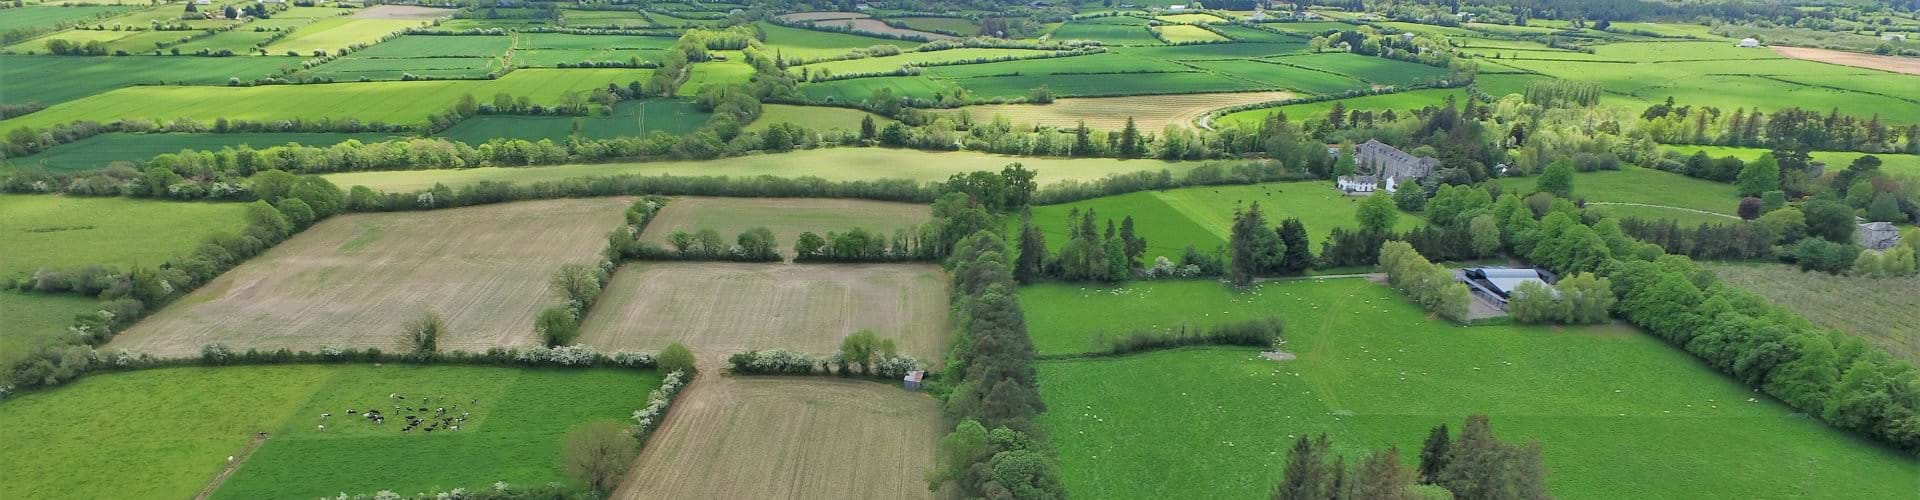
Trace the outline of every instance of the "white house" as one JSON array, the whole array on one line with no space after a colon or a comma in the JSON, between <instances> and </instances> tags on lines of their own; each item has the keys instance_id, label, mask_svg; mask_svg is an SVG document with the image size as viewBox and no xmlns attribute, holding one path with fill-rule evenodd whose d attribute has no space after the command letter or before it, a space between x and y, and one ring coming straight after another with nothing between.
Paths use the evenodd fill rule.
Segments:
<instances>
[{"instance_id":1,"label":"white house","mask_svg":"<svg viewBox=\"0 0 1920 500\"><path fill-rule=\"evenodd\" d=\"M1170 12L1184 12L1188 7L1184 5L1172 5L1168 6L1166 10Z\"/></svg>"},{"instance_id":2,"label":"white house","mask_svg":"<svg viewBox=\"0 0 1920 500\"><path fill-rule=\"evenodd\" d=\"M1353 176L1341 176L1336 179L1336 187L1343 192L1349 194L1369 194L1383 187L1379 177L1372 175L1357 175ZM1390 177L1386 179L1384 187L1387 192L1392 193L1397 191L1398 181Z\"/></svg>"},{"instance_id":3,"label":"white house","mask_svg":"<svg viewBox=\"0 0 1920 500\"><path fill-rule=\"evenodd\" d=\"M1756 38L1744 38L1738 42L1738 47L1743 48L1756 48L1761 46L1761 44Z\"/></svg>"}]
</instances>

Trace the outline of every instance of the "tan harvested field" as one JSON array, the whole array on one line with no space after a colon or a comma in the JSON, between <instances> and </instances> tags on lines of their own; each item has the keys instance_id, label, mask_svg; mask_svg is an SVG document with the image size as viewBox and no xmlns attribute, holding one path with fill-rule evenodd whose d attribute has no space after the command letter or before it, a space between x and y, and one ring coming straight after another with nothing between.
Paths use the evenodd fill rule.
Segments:
<instances>
[{"instance_id":1,"label":"tan harvested field","mask_svg":"<svg viewBox=\"0 0 1920 500\"><path fill-rule=\"evenodd\" d=\"M1122 130L1128 117L1134 118L1137 127L1144 131L1159 132L1171 123L1191 128L1196 120L1212 110L1232 106L1293 98L1298 94L1274 91L1270 92L1216 93L1116 97L1062 98L1045 105L1011 104L971 106L964 108L977 120L989 120L996 115L1004 115L1015 125L1038 125L1065 128L1075 127L1083 119L1091 129Z\"/></svg>"},{"instance_id":2,"label":"tan harvested field","mask_svg":"<svg viewBox=\"0 0 1920 500\"><path fill-rule=\"evenodd\" d=\"M531 322L539 309L558 302L545 283L562 264L593 262L605 244L605 234L623 223L623 211L633 200L620 197L523 202L422 212L347 215L331 218L232 270L119 335L108 347L165 356L192 356L206 344L223 343L237 350L285 348L314 351L324 346L392 349L401 346L400 327L430 310L441 314L449 331L440 341L440 349L479 351L496 346L520 346L535 343Z\"/></svg>"},{"instance_id":3,"label":"tan harvested field","mask_svg":"<svg viewBox=\"0 0 1920 500\"><path fill-rule=\"evenodd\" d=\"M709 360L748 350L777 348L822 355L836 352L846 335L869 328L884 338L895 339L901 352L932 364L942 359L948 342L946 278L940 267L928 264L765 264L698 262L675 263L651 262L631 264L620 269L582 326L581 342L606 350L632 350L657 351L677 341Z\"/></svg>"},{"instance_id":4,"label":"tan harvested field","mask_svg":"<svg viewBox=\"0 0 1920 500\"><path fill-rule=\"evenodd\" d=\"M1773 51L1784 56L1795 58L1841 65L1920 75L1920 58L1866 54L1824 49L1793 47L1771 46Z\"/></svg>"},{"instance_id":5,"label":"tan harvested field","mask_svg":"<svg viewBox=\"0 0 1920 500\"><path fill-rule=\"evenodd\" d=\"M363 19L425 20L452 15L456 10L449 9L402 5L379 5L360 10L351 15L352 18Z\"/></svg>"},{"instance_id":6,"label":"tan harvested field","mask_svg":"<svg viewBox=\"0 0 1920 500\"><path fill-rule=\"evenodd\" d=\"M741 232L757 227L765 227L774 232L781 254L792 256L792 247L801 233L811 231L824 236L829 232L843 233L857 227L889 237L897 230L916 227L930 219L930 205L920 204L838 199L720 198L683 197L672 200L648 226L640 238L665 246L669 235L676 231L696 232L701 229L714 229L730 242Z\"/></svg>"},{"instance_id":7,"label":"tan harvested field","mask_svg":"<svg viewBox=\"0 0 1920 500\"><path fill-rule=\"evenodd\" d=\"M837 27L848 28L858 32L873 33L897 36L914 36L923 37L929 40L939 40L956 39L952 36L909 29L903 29L890 26L879 20L864 18L856 19L835 19L814 21L810 24L818 26Z\"/></svg>"},{"instance_id":8,"label":"tan harvested field","mask_svg":"<svg viewBox=\"0 0 1920 500\"><path fill-rule=\"evenodd\" d=\"M841 19L849 19L870 18L868 14L853 12L823 11L817 12L804 12L783 14L778 17L786 21L799 22Z\"/></svg>"},{"instance_id":9,"label":"tan harvested field","mask_svg":"<svg viewBox=\"0 0 1920 500\"><path fill-rule=\"evenodd\" d=\"M934 454L943 426L937 401L925 394L905 391L890 384L819 377L733 377L704 372L680 396L662 427L653 435L613 499L900 499L933 498L921 476L933 466Z\"/></svg>"},{"instance_id":10,"label":"tan harvested field","mask_svg":"<svg viewBox=\"0 0 1920 500\"><path fill-rule=\"evenodd\" d=\"M1768 263L1726 263L1704 261L1700 262L1726 283L1766 297L1771 302L1800 314L1818 326L1835 329L1854 335L1891 352L1894 356L1912 363L1920 364L1920 312L1920 276L1875 279L1869 277L1839 276L1818 272L1804 272L1791 265Z\"/></svg>"}]
</instances>

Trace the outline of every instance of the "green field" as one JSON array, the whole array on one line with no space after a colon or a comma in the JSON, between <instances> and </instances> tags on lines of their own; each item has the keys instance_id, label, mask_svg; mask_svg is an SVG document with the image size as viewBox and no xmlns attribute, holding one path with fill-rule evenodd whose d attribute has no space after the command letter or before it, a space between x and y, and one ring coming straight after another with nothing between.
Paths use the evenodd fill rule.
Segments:
<instances>
[{"instance_id":1,"label":"green field","mask_svg":"<svg viewBox=\"0 0 1920 500\"><path fill-rule=\"evenodd\" d=\"M1068 57L998 62L992 63L927 67L926 74L942 78L959 79L989 76L1022 75L1041 75L1062 73L1161 72L1186 72L1194 70L1175 63L1146 57L1113 53L1101 53Z\"/></svg>"},{"instance_id":2,"label":"green field","mask_svg":"<svg viewBox=\"0 0 1920 500\"><path fill-rule=\"evenodd\" d=\"M569 481L563 471L561 446L564 434L575 424L602 420L628 422L628 414L645 405L646 393L660 384L660 377L648 372L601 370L554 370L388 364L384 365L308 365L174 368L91 376L62 388L25 395L0 406L0 427L12 445L0 451L0 482L10 494L33 498L189 498L199 491L259 431L271 435L217 491L213 498L296 498L372 492L385 489L410 492L485 488L497 481L526 486ZM460 406L459 411L473 413L460 431L408 432L391 394L408 395L407 404L435 395L434 405ZM344 413L346 409L381 409L391 420L377 425ZM103 481L81 471L111 470L117 480Z\"/></svg>"},{"instance_id":3,"label":"green field","mask_svg":"<svg viewBox=\"0 0 1920 500\"><path fill-rule=\"evenodd\" d=\"M1039 362L1037 366L1047 411L1039 421L1053 439L1069 495L1094 498L1265 498L1278 481L1295 437L1326 432L1350 464L1363 451L1396 444L1411 469L1428 428L1444 423L1457 429L1466 414L1489 414L1494 431L1509 441L1539 440L1545 451L1548 489L1558 498L1757 498L1787 495L1823 498L1903 498L1920 486L1920 461L1804 418L1649 335L1619 326L1562 328L1500 326L1464 328L1433 320L1390 288L1359 279L1267 283L1248 292L1227 292L1217 283L1138 282L1119 289L1054 285L1024 288L1021 296L1035 340L1105 331L1280 315L1287 323L1284 349L1300 359L1275 363L1243 347L1186 349L1095 360Z\"/></svg>"},{"instance_id":4,"label":"green field","mask_svg":"<svg viewBox=\"0 0 1920 500\"><path fill-rule=\"evenodd\" d=\"M1257 81L1271 86L1318 94L1333 93L1368 88L1367 83L1344 75L1314 70L1259 60L1193 61L1189 64L1221 74L1238 78Z\"/></svg>"},{"instance_id":5,"label":"green field","mask_svg":"<svg viewBox=\"0 0 1920 500\"><path fill-rule=\"evenodd\" d=\"M440 79L480 79L499 69L494 58L466 57L406 58L360 58L350 57L336 60L300 73L304 76L338 82L370 81L375 80L403 80L408 75L422 76Z\"/></svg>"},{"instance_id":6,"label":"green field","mask_svg":"<svg viewBox=\"0 0 1920 500\"><path fill-rule=\"evenodd\" d=\"M1767 262L1702 262L1703 266L1713 271L1723 282L1759 294L1775 304L1789 309L1822 327L1836 329L1859 337L1910 363L1920 363L1920 316L1910 313L1920 309L1920 276L1877 278L1828 274L1823 272L1801 270L1793 265Z\"/></svg>"},{"instance_id":7,"label":"green field","mask_svg":"<svg viewBox=\"0 0 1920 500\"><path fill-rule=\"evenodd\" d=\"M769 52L776 52L789 59L813 59L844 54L855 48L863 48L879 45L894 45L904 49L918 46L917 42L880 38L786 27L764 22L755 23L765 34Z\"/></svg>"},{"instance_id":8,"label":"green field","mask_svg":"<svg viewBox=\"0 0 1920 500\"><path fill-rule=\"evenodd\" d=\"M1183 25L1165 25L1156 29L1160 37L1171 43L1196 42L1209 42L1227 40L1229 39L1213 32L1197 26Z\"/></svg>"},{"instance_id":9,"label":"green field","mask_svg":"<svg viewBox=\"0 0 1920 500\"><path fill-rule=\"evenodd\" d=\"M0 33L24 28L41 27L51 28L63 22L68 22L125 11L129 7L119 6L72 6L31 5L0 10Z\"/></svg>"},{"instance_id":10,"label":"green field","mask_svg":"<svg viewBox=\"0 0 1920 500\"><path fill-rule=\"evenodd\" d=\"M615 105L612 114L576 117L560 116L487 115L466 119L442 132L437 136L476 145L497 138L510 138L534 141L546 138L563 145L577 125L583 138L600 139L643 136L655 131L678 135L689 133L704 124L711 114L699 109L698 104L690 100L674 98L639 101L623 101Z\"/></svg>"},{"instance_id":11,"label":"green field","mask_svg":"<svg viewBox=\"0 0 1920 500\"><path fill-rule=\"evenodd\" d=\"M869 116L873 118L876 128L883 127L895 120L856 109L815 106L803 106L779 104L767 104L762 107L762 115L748 126L747 130L763 130L776 123L794 123L818 131L837 129L859 132L862 121Z\"/></svg>"},{"instance_id":12,"label":"green field","mask_svg":"<svg viewBox=\"0 0 1920 500\"><path fill-rule=\"evenodd\" d=\"M1230 235L1234 210L1259 201L1270 225L1277 227L1284 218L1301 218L1316 252L1334 227L1356 227L1355 214L1362 198L1345 196L1324 180L1246 185L1196 187L1124 194L1070 203L1032 207L1034 222L1047 237L1049 247L1056 249L1064 245L1067 238L1067 214L1076 208L1083 212L1090 209L1096 213L1096 223L1104 227L1105 219L1111 218L1117 224L1127 216L1135 217L1137 234L1147 239L1149 246L1142 263L1150 265L1156 256L1165 256L1178 263L1186 246L1191 245L1204 252L1223 247ZM1414 215L1402 214L1395 229L1405 230L1416 226ZM1010 234L1018 228L1019 220L1009 220Z\"/></svg>"},{"instance_id":13,"label":"green field","mask_svg":"<svg viewBox=\"0 0 1920 500\"><path fill-rule=\"evenodd\" d=\"M495 57L501 55L514 46L514 38L507 36L442 36L408 35L395 38L352 53L350 58L414 58ZM522 35L522 48L529 48L536 35L549 35L537 33Z\"/></svg>"},{"instance_id":14,"label":"green field","mask_svg":"<svg viewBox=\"0 0 1920 500\"><path fill-rule=\"evenodd\" d=\"M14 169L42 168L52 172L70 172L103 168L114 162L140 162L160 154L178 152L182 150L217 151L223 148L244 145L260 148L295 143L313 146L325 146L347 141L376 142L393 136L385 134L303 133L175 133L153 134L109 133L54 147L31 156L7 160Z\"/></svg>"},{"instance_id":15,"label":"green field","mask_svg":"<svg viewBox=\"0 0 1920 500\"><path fill-rule=\"evenodd\" d=\"M1446 70L1442 68L1384 58L1344 53L1321 53L1271 59L1279 63L1327 72L1348 75L1369 82L1382 85L1406 85L1434 80L1445 76Z\"/></svg>"},{"instance_id":16,"label":"green field","mask_svg":"<svg viewBox=\"0 0 1920 500\"><path fill-rule=\"evenodd\" d=\"M1204 162L1168 162L1156 160L1080 159L1017 157L969 152L928 152L901 149L848 147L699 161L670 161L515 168L489 167L464 169L342 173L324 176L343 188L362 184L381 191L410 191L427 189L437 182L456 187L487 181L526 183L608 175L750 176L769 175L789 178L811 176L837 181L895 179L930 181L944 180L953 174L982 170L998 171L1007 164L1018 162L1038 172L1037 181L1044 185L1065 180L1095 180L1114 173L1168 170L1179 176Z\"/></svg>"},{"instance_id":17,"label":"green field","mask_svg":"<svg viewBox=\"0 0 1920 500\"><path fill-rule=\"evenodd\" d=\"M1028 95L1032 89L1044 85L1060 97L1084 97L1149 94L1173 94L1267 90L1269 86L1209 73L1197 72L1180 73L1082 74L1032 75L957 79L952 82L972 92L978 97L1020 97Z\"/></svg>"},{"instance_id":18,"label":"green field","mask_svg":"<svg viewBox=\"0 0 1920 500\"><path fill-rule=\"evenodd\" d=\"M928 63L944 63L985 59L995 59L1011 57L1032 57L1051 53L1047 51L1027 49L972 48L959 48L938 51L918 52L905 52L898 55L816 63L789 68L790 72L797 74L804 68L814 72L827 71L833 74L869 73L893 71L910 64L923 66Z\"/></svg>"},{"instance_id":19,"label":"green field","mask_svg":"<svg viewBox=\"0 0 1920 500\"><path fill-rule=\"evenodd\" d=\"M804 84L799 87L800 92L809 98L832 102L850 103L863 101L872 97L874 92L884 88L890 89L896 97L913 97L931 99L948 91L950 84L945 81L922 76L861 78Z\"/></svg>"},{"instance_id":20,"label":"green field","mask_svg":"<svg viewBox=\"0 0 1920 500\"><path fill-rule=\"evenodd\" d=\"M627 62L633 59L657 62L663 57L664 51L674 43L675 38L668 37L614 35L580 35L553 33L527 33L520 36L514 60L517 65L542 67L593 61Z\"/></svg>"},{"instance_id":21,"label":"green field","mask_svg":"<svg viewBox=\"0 0 1920 500\"><path fill-rule=\"evenodd\" d=\"M897 18L889 18L889 20L903 23L913 29L927 31L944 31L965 34L972 34L978 32L979 26L972 21L964 18L917 17L901 17Z\"/></svg>"},{"instance_id":22,"label":"green field","mask_svg":"<svg viewBox=\"0 0 1920 500\"><path fill-rule=\"evenodd\" d=\"M1305 42L1305 38L1299 36L1280 34L1242 26L1227 24L1215 24L1213 28L1236 40L1252 42L1265 42L1298 43ZM1266 25L1271 28L1276 25Z\"/></svg>"},{"instance_id":23,"label":"green field","mask_svg":"<svg viewBox=\"0 0 1920 500\"><path fill-rule=\"evenodd\" d=\"M1736 186L1642 167L1627 166L1619 171L1578 172L1574 177L1572 195L1590 202L1629 203L1682 208L1729 215L1736 213L1739 198ZM1670 218L1688 226L1700 223L1725 223L1737 220L1733 218L1653 207L1605 206L1604 210L1621 216ZM1505 191L1520 194L1533 192L1537 177L1510 177L1497 180Z\"/></svg>"},{"instance_id":24,"label":"green field","mask_svg":"<svg viewBox=\"0 0 1920 500\"><path fill-rule=\"evenodd\" d=\"M356 119L366 122L409 124L424 121L429 114L445 112L466 93L485 100L498 93L529 97L534 103L553 104L564 94L647 79L650 69L594 69L538 70L519 70L495 80L468 80L350 83L314 85L279 85L248 87L138 87L121 89L69 102L21 117L0 121L0 130L28 127L37 128L79 120L108 121L131 118L166 120L185 117L210 123L218 118L250 120L303 119Z\"/></svg>"},{"instance_id":25,"label":"green field","mask_svg":"<svg viewBox=\"0 0 1920 500\"><path fill-rule=\"evenodd\" d=\"M249 81L270 75L284 68L298 68L301 59L279 57L114 57L108 58L53 56L0 55L0 82L5 82L5 92L0 92L0 103L17 104L32 102L52 105L136 84L179 83L224 85L231 76ZM63 78L45 78L44 75L61 75Z\"/></svg>"},{"instance_id":26,"label":"green field","mask_svg":"<svg viewBox=\"0 0 1920 500\"><path fill-rule=\"evenodd\" d=\"M84 198L53 195L0 195L0 236L0 278L35 272L42 267L70 267L100 265L124 268L133 265L152 266L199 246L205 237L217 232L238 233L245 225L243 217L245 205L240 203L189 203L117 198Z\"/></svg>"},{"instance_id":27,"label":"green field","mask_svg":"<svg viewBox=\"0 0 1920 500\"><path fill-rule=\"evenodd\" d=\"M1052 31L1051 40L1096 40L1109 45L1158 45L1163 43L1153 35L1143 20L1135 18L1123 18L1141 21L1137 24L1109 24L1097 21L1122 18L1100 18L1091 20L1079 20L1067 22Z\"/></svg>"},{"instance_id":28,"label":"green field","mask_svg":"<svg viewBox=\"0 0 1920 500\"><path fill-rule=\"evenodd\" d=\"M1733 156L1750 162L1771 151L1763 148L1752 148L1713 146L1670 145L1665 148L1687 155L1702 151L1715 158ZM1920 155L1886 153L1873 155L1883 161L1880 170L1898 175L1920 176ZM1816 151L1809 154L1816 161L1826 163L1828 172L1836 172L1848 168L1854 160L1870 153L1840 151Z\"/></svg>"},{"instance_id":29,"label":"green field","mask_svg":"<svg viewBox=\"0 0 1920 500\"><path fill-rule=\"evenodd\" d=\"M1334 100L1289 105L1276 108L1261 108L1230 113L1219 118L1216 122L1225 125L1256 125L1269 115L1277 111L1285 113L1289 120L1297 122L1316 119L1323 120L1335 102L1341 103L1349 110L1361 109L1381 111L1391 109L1403 114L1409 111L1431 106L1442 106L1447 95L1463 96L1462 91L1455 89L1427 89Z\"/></svg>"},{"instance_id":30,"label":"green field","mask_svg":"<svg viewBox=\"0 0 1920 500\"><path fill-rule=\"evenodd\" d=\"M1272 56L1298 53L1307 50L1307 43L1295 41L1286 41L1279 43L1254 42L1142 47L1122 47L1114 49L1115 53L1172 60L1214 60Z\"/></svg>"},{"instance_id":31,"label":"green field","mask_svg":"<svg viewBox=\"0 0 1920 500\"><path fill-rule=\"evenodd\" d=\"M325 18L296 29L294 33L265 47L267 53L277 55L292 51L307 55L316 50L331 52L357 44L371 44L389 34L425 24L422 20L361 18L349 16Z\"/></svg>"},{"instance_id":32,"label":"green field","mask_svg":"<svg viewBox=\"0 0 1920 500\"><path fill-rule=\"evenodd\" d=\"M678 95L688 97L695 96L702 87L708 85L724 85L736 83L747 83L754 73L754 69L743 61L737 62L710 62L694 64L686 80L679 89Z\"/></svg>"},{"instance_id":33,"label":"green field","mask_svg":"<svg viewBox=\"0 0 1920 500\"><path fill-rule=\"evenodd\" d=\"M10 366L22 359L34 348L50 344L67 335L67 328L73 324L76 315L96 310L97 300L66 294L43 294L0 291L0 366ZM12 384L12 371L0 373L0 385Z\"/></svg>"}]
</instances>

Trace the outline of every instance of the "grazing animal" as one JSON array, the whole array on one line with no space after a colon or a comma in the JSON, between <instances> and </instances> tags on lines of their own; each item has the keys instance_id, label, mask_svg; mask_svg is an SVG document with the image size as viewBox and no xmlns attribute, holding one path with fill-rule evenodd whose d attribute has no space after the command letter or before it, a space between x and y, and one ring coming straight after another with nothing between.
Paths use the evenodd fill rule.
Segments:
<instances>
[{"instance_id":1,"label":"grazing animal","mask_svg":"<svg viewBox=\"0 0 1920 500\"><path fill-rule=\"evenodd\" d=\"M228 456L230 457L227 457L227 461L230 463L234 461L236 457L232 456Z\"/></svg>"},{"instance_id":2,"label":"grazing animal","mask_svg":"<svg viewBox=\"0 0 1920 500\"><path fill-rule=\"evenodd\" d=\"M325 425L318 425L316 430L324 432L326 428Z\"/></svg>"},{"instance_id":3,"label":"grazing animal","mask_svg":"<svg viewBox=\"0 0 1920 500\"><path fill-rule=\"evenodd\" d=\"M346 411L346 414L351 415L357 414L355 409L350 409Z\"/></svg>"},{"instance_id":4,"label":"grazing animal","mask_svg":"<svg viewBox=\"0 0 1920 500\"><path fill-rule=\"evenodd\" d=\"M323 413L319 416L324 419L331 417L331 413Z\"/></svg>"}]
</instances>

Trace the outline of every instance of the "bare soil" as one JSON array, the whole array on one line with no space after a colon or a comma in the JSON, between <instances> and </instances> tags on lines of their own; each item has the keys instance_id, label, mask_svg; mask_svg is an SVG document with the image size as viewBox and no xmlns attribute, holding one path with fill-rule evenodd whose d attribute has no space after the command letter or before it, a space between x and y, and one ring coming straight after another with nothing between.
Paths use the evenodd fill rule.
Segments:
<instances>
[{"instance_id":1,"label":"bare soil","mask_svg":"<svg viewBox=\"0 0 1920 500\"><path fill-rule=\"evenodd\" d=\"M532 321L538 310L559 301L546 284L552 273L566 263L592 263L605 244L605 234L621 225L628 198L596 198L523 202L422 212L344 215L327 220L225 274L121 334L107 347L164 356L195 356L204 345L221 342L236 350L285 348L314 351L323 346L392 349L401 347L400 328L429 310L441 314L449 331L440 341L440 349L478 351L497 346L509 347L534 344Z\"/></svg>"},{"instance_id":2,"label":"bare soil","mask_svg":"<svg viewBox=\"0 0 1920 500\"><path fill-rule=\"evenodd\" d=\"M1171 124L1192 128L1198 119L1213 110L1232 106L1293 98L1294 92L1269 92L1217 93L1114 97L1060 98L1049 104L1007 104L964 107L977 120L990 120L996 115L1006 115L1015 125L1038 125L1072 129L1083 119L1089 128L1120 131L1131 116L1139 129L1156 133Z\"/></svg>"},{"instance_id":3,"label":"bare soil","mask_svg":"<svg viewBox=\"0 0 1920 500\"><path fill-rule=\"evenodd\" d=\"M901 352L929 363L942 359L947 345L947 316L946 277L938 266L927 264L823 264L665 263L654 262L627 265L618 272L585 321L579 341L605 350L657 351L674 342L682 343L706 359L720 359L741 351L776 348L821 355L835 353L844 337L862 329L871 329L884 338L895 339Z\"/></svg>"},{"instance_id":4,"label":"bare soil","mask_svg":"<svg viewBox=\"0 0 1920 500\"><path fill-rule=\"evenodd\" d=\"M717 198L683 197L672 200L650 224L641 239L665 245L669 235L676 231L696 232L701 229L714 229L731 244L741 232L757 227L765 227L774 232L781 254L792 256L792 246L801 233L811 231L824 237L829 232L844 233L857 227L889 238L895 230L915 227L930 220L930 205L861 200L796 198Z\"/></svg>"},{"instance_id":5,"label":"bare soil","mask_svg":"<svg viewBox=\"0 0 1920 500\"><path fill-rule=\"evenodd\" d=\"M1849 66L1881 70L1907 74L1920 75L1920 58L1866 54L1825 49L1772 46L1770 49L1777 53L1788 57Z\"/></svg>"},{"instance_id":6,"label":"bare soil","mask_svg":"<svg viewBox=\"0 0 1920 500\"><path fill-rule=\"evenodd\" d=\"M819 377L749 377L719 376L707 371L685 390L612 499L695 498L728 499L796 498L879 499L933 498L921 477L930 468L943 425L937 401L924 394L905 391L892 384Z\"/></svg>"},{"instance_id":7,"label":"bare soil","mask_svg":"<svg viewBox=\"0 0 1920 500\"><path fill-rule=\"evenodd\" d=\"M858 32L874 33L897 36L916 36L925 38L929 40L939 40L956 39L953 36L910 29L903 29L890 26L879 20L865 18L847 19L839 19L819 20L812 23L817 26L846 27Z\"/></svg>"}]
</instances>

